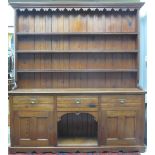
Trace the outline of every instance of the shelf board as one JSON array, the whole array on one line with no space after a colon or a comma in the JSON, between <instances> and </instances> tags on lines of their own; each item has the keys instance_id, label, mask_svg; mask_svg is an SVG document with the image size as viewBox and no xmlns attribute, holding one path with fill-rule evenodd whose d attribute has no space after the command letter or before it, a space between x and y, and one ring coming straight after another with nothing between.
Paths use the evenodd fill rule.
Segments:
<instances>
[{"instance_id":1,"label":"shelf board","mask_svg":"<svg viewBox=\"0 0 155 155\"><path fill-rule=\"evenodd\" d=\"M95 138L93 137L94 138L89 137L91 138L85 137L70 137L72 138L68 137L70 138L58 138L58 146L97 146L98 145L97 138Z\"/></svg>"},{"instance_id":2,"label":"shelf board","mask_svg":"<svg viewBox=\"0 0 155 155\"><path fill-rule=\"evenodd\" d=\"M138 53L138 50L93 50L89 49L91 50L17 50L16 53Z\"/></svg>"},{"instance_id":3,"label":"shelf board","mask_svg":"<svg viewBox=\"0 0 155 155\"><path fill-rule=\"evenodd\" d=\"M139 33L137 32L17 32L16 35L20 35L18 36L23 35L136 35Z\"/></svg>"},{"instance_id":4,"label":"shelf board","mask_svg":"<svg viewBox=\"0 0 155 155\"><path fill-rule=\"evenodd\" d=\"M46 72L44 73L49 72L54 72L52 73L59 72L80 72L78 73L85 72L136 72L139 70L137 69L20 69L16 71L19 73L25 73L23 72L29 73L27 72L34 73L32 72L37 73L37 72L41 73L44 72L42 73Z\"/></svg>"},{"instance_id":5,"label":"shelf board","mask_svg":"<svg viewBox=\"0 0 155 155\"><path fill-rule=\"evenodd\" d=\"M85 93L94 94L98 93L101 94L99 93L103 94L101 93L110 94L119 94L120 96L120 92L122 94L133 94L137 93L138 94L142 94L147 93L142 90L143 89L137 88L51 88L47 89L47 88L29 89L30 88L24 89L18 89L20 88L13 90L9 91L9 94L26 94L24 93L29 94L56 94L54 93L59 94L87 94Z\"/></svg>"}]
</instances>

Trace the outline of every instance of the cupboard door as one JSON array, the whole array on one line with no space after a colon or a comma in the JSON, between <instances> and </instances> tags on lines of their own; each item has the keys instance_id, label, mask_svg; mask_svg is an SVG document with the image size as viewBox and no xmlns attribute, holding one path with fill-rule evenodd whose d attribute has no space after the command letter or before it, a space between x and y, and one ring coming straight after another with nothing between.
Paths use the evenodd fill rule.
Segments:
<instances>
[{"instance_id":1,"label":"cupboard door","mask_svg":"<svg viewBox=\"0 0 155 155\"><path fill-rule=\"evenodd\" d=\"M14 118L13 121L13 125L12 144L15 146L48 146L55 145L56 143L56 135L54 123L54 112L44 111L13 111Z\"/></svg>"},{"instance_id":2,"label":"cupboard door","mask_svg":"<svg viewBox=\"0 0 155 155\"><path fill-rule=\"evenodd\" d=\"M101 118L101 124L100 122L101 127L99 133L100 131L100 136L99 143L102 145L141 145L139 144L143 143L143 123L140 111L134 107L135 108L123 108L125 109L120 108L106 109L102 110L100 114Z\"/></svg>"}]
</instances>

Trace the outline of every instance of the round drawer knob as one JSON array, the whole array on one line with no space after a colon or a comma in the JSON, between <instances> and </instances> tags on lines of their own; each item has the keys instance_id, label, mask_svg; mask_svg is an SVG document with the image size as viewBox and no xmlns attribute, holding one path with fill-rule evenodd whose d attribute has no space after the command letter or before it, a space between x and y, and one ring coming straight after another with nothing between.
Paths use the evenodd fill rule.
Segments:
<instances>
[{"instance_id":1,"label":"round drawer knob","mask_svg":"<svg viewBox=\"0 0 155 155\"><path fill-rule=\"evenodd\" d=\"M81 102L81 100L80 99L76 99L75 102L76 104L80 104Z\"/></svg>"},{"instance_id":2,"label":"round drawer knob","mask_svg":"<svg viewBox=\"0 0 155 155\"><path fill-rule=\"evenodd\" d=\"M125 99L121 99L119 100L121 104L124 104L125 103Z\"/></svg>"},{"instance_id":3,"label":"round drawer knob","mask_svg":"<svg viewBox=\"0 0 155 155\"><path fill-rule=\"evenodd\" d=\"M36 104L36 99L31 99L31 104Z\"/></svg>"},{"instance_id":4,"label":"round drawer knob","mask_svg":"<svg viewBox=\"0 0 155 155\"><path fill-rule=\"evenodd\" d=\"M31 104L35 104L35 101L31 101Z\"/></svg>"}]
</instances>

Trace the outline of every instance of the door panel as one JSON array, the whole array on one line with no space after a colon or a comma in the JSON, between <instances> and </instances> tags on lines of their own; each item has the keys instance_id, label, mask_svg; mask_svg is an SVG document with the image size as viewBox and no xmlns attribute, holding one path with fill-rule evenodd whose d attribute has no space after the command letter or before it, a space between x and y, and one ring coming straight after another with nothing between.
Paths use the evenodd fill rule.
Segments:
<instances>
[{"instance_id":1,"label":"door panel","mask_svg":"<svg viewBox=\"0 0 155 155\"><path fill-rule=\"evenodd\" d=\"M45 146L56 145L56 132L54 118L54 112L42 111L43 112L37 111L21 111L23 112L17 111L15 111L13 112L14 116L13 127L14 125L13 132L13 144L16 146Z\"/></svg>"},{"instance_id":2,"label":"door panel","mask_svg":"<svg viewBox=\"0 0 155 155\"><path fill-rule=\"evenodd\" d=\"M135 129L136 125L136 121L137 117L136 116L136 112L134 111L108 111L106 112L107 118L106 116L107 130L107 136L106 140L108 145L115 144L113 145L118 144L116 145L132 143L135 144L136 142L135 132L133 132L137 129ZM130 128L128 129L131 136L132 135L133 135L132 137L130 136L130 138L128 132L126 132L126 124L128 128L130 125L131 124L133 128L134 125L134 129L132 128L132 131ZM130 121L126 121L129 119L130 117Z\"/></svg>"},{"instance_id":3,"label":"door panel","mask_svg":"<svg viewBox=\"0 0 155 155\"><path fill-rule=\"evenodd\" d=\"M137 110L139 109L135 107L131 109L133 110L129 110L126 108L122 109L121 107L119 111L118 107L117 110L113 108L106 109L102 109L100 113L101 118L100 119L100 125L101 127L99 131L100 132L99 135L101 136L99 140L99 144L102 145L136 145L140 144L141 139L140 139L142 132L140 131L142 126L142 117L140 117L140 110Z\"/></svg>"}]
</instances>

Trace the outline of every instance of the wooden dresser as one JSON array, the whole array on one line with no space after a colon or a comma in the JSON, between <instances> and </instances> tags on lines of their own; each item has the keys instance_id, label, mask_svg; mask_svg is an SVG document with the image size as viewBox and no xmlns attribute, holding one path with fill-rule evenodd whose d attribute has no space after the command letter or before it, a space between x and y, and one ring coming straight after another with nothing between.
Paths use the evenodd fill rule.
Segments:
<instances>
[{"instance_id":1,"label":"wooden dresser","mask_svg":"<svg viewBox=\"0 0 155 155\"><path fill-rule=\"evenodd\" d=\"M20 152L88 152L122 151L127 152L138 151L145 152L144 139L144 108L145 92L138 87L139 81L139 24L138 19L139 10L144 3L104 3L100 2L62 3L58 3L53 3L19 3L14 2L10 3L15 10L15 24L16 78L17 88L9 92L10 106L11 136L11 145L9 149L11 153Z\"/></svg>"}]
</instances>

